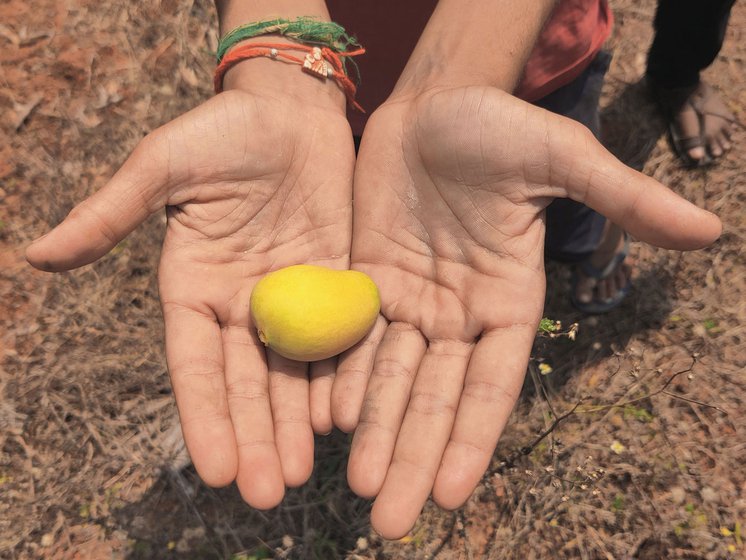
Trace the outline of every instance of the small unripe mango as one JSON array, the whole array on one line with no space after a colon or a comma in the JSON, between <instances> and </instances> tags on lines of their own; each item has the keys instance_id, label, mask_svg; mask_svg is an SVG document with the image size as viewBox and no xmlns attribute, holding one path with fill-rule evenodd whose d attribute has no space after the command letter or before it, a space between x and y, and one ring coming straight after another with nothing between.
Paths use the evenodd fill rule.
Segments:
<instances>
[{"instance_id":1,"label":"small unripe mango","mask_svg":"<svg viewBox=\"0 0 746 560\"><path fill-rule=\"evenodd\" d=\"M259 338L265 345L286 358L301 361L316 361L334 356L350 348L359 341L369 332L376 320L380 309L380 300L377 288L371 278L362 272L347 270L341 271L313 265L295 265L269 273L257 283L252 292L250 303L251 318L258 331Z\"/></svg>"}]
</instances>

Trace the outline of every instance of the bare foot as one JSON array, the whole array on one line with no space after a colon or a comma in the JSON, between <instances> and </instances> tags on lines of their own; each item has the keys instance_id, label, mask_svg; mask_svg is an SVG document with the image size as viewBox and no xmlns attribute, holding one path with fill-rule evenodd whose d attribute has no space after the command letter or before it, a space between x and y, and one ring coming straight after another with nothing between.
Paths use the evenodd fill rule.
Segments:
<instances>
[{"instance_id":1,"label":"bare foot","mask_svg":"<svg viewBox=\"0 0 746 560\"><path fill-rule=\"evenodd\" d=\"M711 163L722 156L731 146L732 130L737 121L716 90L703 81L695 86L684 88L668 89L653 86L653 92L669 124L673 147L679 157L688 165L697 167Z\"/></svg>"}]
</instances>

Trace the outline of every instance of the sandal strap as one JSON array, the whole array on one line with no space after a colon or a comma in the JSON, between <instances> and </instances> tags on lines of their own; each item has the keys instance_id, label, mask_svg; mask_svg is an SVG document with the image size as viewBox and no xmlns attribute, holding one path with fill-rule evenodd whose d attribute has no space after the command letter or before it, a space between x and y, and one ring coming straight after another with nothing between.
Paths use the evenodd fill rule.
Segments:
<instances>
[{"instance_id":1,"label":"sandal strap","mask_svg":"<svg viewBox=\"0 0 746 560\"><path fill-rule=\"evenodd\" d=\"M692 86L685 86L673 88L664 88L658 85L648 77L648 84L654 98L668 120L674 119L676 113L680 111L684 105L688 105L697 113L701 121L704 116L710 116L720 118L731 124L746 128L746 126L733 115L727 115L714 111L705 109L705 105L712 94L716 92L713 87L706 83L702 83ZM696 89L703 88L702 92L698 94Z\"/></svg>"},{"instance_id":2,"label":"sandal strap","mask_svg":"<svg viewBox=\"0 0 746 560\"><path fill-rule=\"evenodd\" d=\"M700 147L704 147L703 137L699 137L678 138L677 136L676 140L680 148L687 151Z\"/></svg>"},{"instance_id":3,"label":"sandal strap","mask_svg":"<svg viewBox=\"0 0 746 560\"><path fill-rule=\"evenodd\" d=\"M624 244L621 250L615 254L613 258L608 262L604 268L600 269L592 265L589 260L581 261L580 267L584 274L596 280L602 280L610 276L617 268L625 260L629 253L630 245L630 237L628 233L624 231Z\"/></svg>"},{"instance_id":4,"label":"sandal strap","mask_svg":"<svg viewBox=\"0 0 746 560\"><path fill-rule=\"evenodd\" d=\"M722 114L720 110L728 111L723 100L719 98L718 94L715 88L706 83L701 83L699 91L696 92L687 99L687 104L699 115L704 130L704 119L709 116L719 118L729 123L742 127L744 126L733 114ZM712 102L713 98L720 100L715 102L715 105L719 105L720 109L708 109L707 105Z\"/></svg>"},{"instance_id":5,"label":"sandal strap","mask_svg":"<svg viewBox=\"0 0 746 560\"><path fill-rule=\"evenodd\" d=\"M690 103L695 112L703 119L706 117L716 117L721 119L733 125L737 125L738 127L742 128L746 127L746 126L735 117L734 116L724 115L720 113L712 111L707 111L697 107Z\"/></svg>"}]
</instances>

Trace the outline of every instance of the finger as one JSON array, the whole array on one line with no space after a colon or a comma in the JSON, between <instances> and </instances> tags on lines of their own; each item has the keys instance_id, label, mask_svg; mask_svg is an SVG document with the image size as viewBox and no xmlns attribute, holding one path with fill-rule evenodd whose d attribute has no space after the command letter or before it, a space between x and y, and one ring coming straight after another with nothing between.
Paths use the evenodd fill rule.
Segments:
<instances>
[{"instance_id":1,"label":"finger","mask_svg":"<svg viewBox=\"0 0 746 560\"><path fill-rule=\"evenodd\" d=\"M412 388L416 372L426 350L426 342L420 331L404 323L392 323L387 329L376 355L372 374L366 390L359 423L353 438L348 465L348 481L351 489L361 497L374 497L380 490L388 469Z\"/></svg>"},{"instance_id":2,"label":"finger","mask_svg":"<svg viewBox=\"0 0 746 560\"><path fill-rule=\"evenodd\" d=\"M310 422L308 367L308 363L289 360L268 349L267 354L269 371L270 399L274 422L275 438L280 458L285 485L296 488L306 482L311 474L313 466L313 433Z\"/></svg>"},{"instance_id":3,"label":"finger","mask_svg":"<svg viewBox=\"0 0 746 560\"><path fill-rule=\"evenodd\" d=\"M443 508L454 509L462 505L469 497L488 467L499 437L503 430L521 390L535 333L532 327L522 325L485 334L477 344L469 364L454 426L433 487L433 499Z\"/></svg>"},{"instance_id":4,"label":"finger","mask_svg":"<svg viewBox=\"0 0 746 560\"><path fill-rule=\"evenodd\" d=\"M636 238L663 248L682 250L698 249L708 245L720 236L722 226L719 219L713 214L697 207L677 195L654 179L632 169L620 162L600 144L590 132L579 124L554 115L550 120L550 177L565 177L560 181L569 197L590 207L608 218Z\"/></svg>"},{"instance_id":5,"label":"finger","mask_svg":"<svg viewBox=\"0 0 746 560\"><path fill-rule=\"evenodd\" d=\"M315 434L326 435L332 432L333 427L331 411L331 395L337 364L336 358L333 358L309 364L310 374L310 415L312 428Z\"/></svg>"},{"instance_id":6,"label":"finger","mask_svg":"<svg viewBox=\"0 0 746 560\"><path fill-rule=\"evenodd\" d=\"M162 134L153 133L143 139L120 169L104 187L75 207L61 223L48 233L31 244L26 250L26 258L32 266L50 272L67 270L91 263L108 252L151 214L165 206L167 198L167 161L158 156L164 153Z\"/></svg>"},{"instance_id":7,"label":"finger","mask_svg":"<svg viewBox=\"0 0 746 560\"><path fill-rule=\"evenodd\" d=\"M442 456L448 442L457 408L472 345L457 341L436 341L431 344L422 360L396 444L394 454L383 485L374 503L371 513L372 527L386 539L401 538L413 527L431 491Z\"/></svg>"},{"instance_id":8,"label":"finger","mask_svg":"<svg viewBox=\"0 0 746 560\"><path fill-rule=\"evenodd\" d=\"M372 370L377 348L386 331L387 322L383 316L379 316L374 326L362 341L340 356L331 394L331 412L334 425L344 432L352 432L357 426L364 396L368 381Z\"/></svg>"},{"instance_id":9,"label":"finger","mask_svg":"<svg viewBox=\"0 0 746 560\"><path fill-rule=\"evenodd\" d=\"M264 351L255 335L249 331L248 325L224 327L222 334L225 363L225 382L228 404L234 428L238 455L238 470L236 482L244 500L253 507L260 509L269 509L279 504L284 496L285 487L280 458L276 447L272 414L269 396L269 383Z\"/></svg>"},{"instance_id":10,"label":"finger","mask_svg":"<svg viewBox=\"0 0 746 560\"><path fill-rule=\"evenodd\" d=\"M235 437L229 409L225 386L222 341L219 325L209 309L196 309L177 303L163 300L166 346L166 356L185 441L196 470L202 479L210 486L223 486L232 482L236 476L238 463Z\"/></svg>"}]
</instances>

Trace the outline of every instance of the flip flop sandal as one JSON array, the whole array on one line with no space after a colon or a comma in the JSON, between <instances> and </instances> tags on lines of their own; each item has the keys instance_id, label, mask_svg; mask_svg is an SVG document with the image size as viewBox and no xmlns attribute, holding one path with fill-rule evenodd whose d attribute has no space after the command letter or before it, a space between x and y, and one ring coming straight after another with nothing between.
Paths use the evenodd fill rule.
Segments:
<instances>
[{"instance_id":1,"label":"flip flop sandal","mask_svg":"<svg viewBox=\"0 0 746 560\"><path fill-rule=\"evenodd\" d=\"M703 168L712 165L715 160L710 156L709 152L706 148L704 135L703 132L705 115L695 111L699 122L700 135L695 137L686 137L680 136L678 127L676 123L672 121L668 121L668 130L671 147L676 155L684 164L688 168ZM704 148L704 156L699 159L694 159L689 155L689 151L699 147Z\"/></svg>"},{"instance_id":2,"label":"flip flop sandal","mask_svg":"<svg viewBox=\"0 0 746 560\"><path fill-rule=\"evenodd\" d=\"M580 278L577 269L573 273L571 291L571 301L574 307L580 311L587 314L601 314L606 313L619 306L629 293L632 284L629 277L625 286L616 292L613 297L605 300L592 300L589 302L582 302L577 297L577 289ZM583 274L598 281L603 280L611 276L625 260L629 253L630 243L629 235L625 232L624 235L624 244L621 250L615 254L609 263L602 269L597 268L591 264L589 259L581 262L578 266Z\"/></svg>"},{"instance_id":3,"label":"flip flop sandal","mask_svg":"<svg viewBox=\"0 0 746 560\"><path fill-rule=\"evenodd\" d=\"M720 100L713 102L714 89L706 83L701 82L695 86L666 89L651 84L653 95L667 120L670 142L674 152L685 165L690 168L700 168L714 164L717 158L711 156L707 147L706 142L708 133L707 122L707 117L715 117L734 125L743 126L733 115L727 114L728 110ZM699 134L693 137L683 137L676 122L676 117L687 104L691 108L697 118ZM689 154L689 150L699 147L705 148L705 155L700 159L694 159Z\"/></svg>"}]
</instances>

